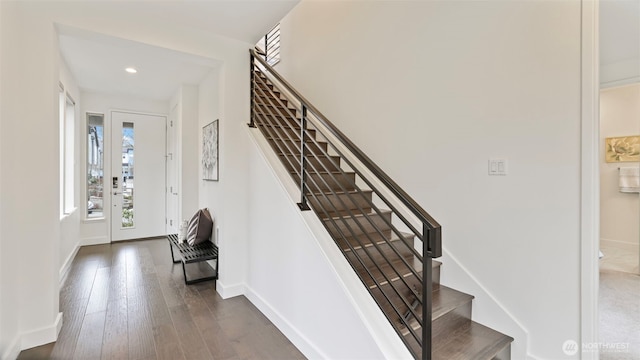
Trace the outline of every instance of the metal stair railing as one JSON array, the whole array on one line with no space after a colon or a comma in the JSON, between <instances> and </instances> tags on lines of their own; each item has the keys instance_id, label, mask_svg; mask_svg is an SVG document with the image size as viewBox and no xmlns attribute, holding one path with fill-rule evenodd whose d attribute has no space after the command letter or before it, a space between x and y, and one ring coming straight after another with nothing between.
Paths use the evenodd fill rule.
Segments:
<instances>
[{"instance_id":1,"label":"metal stair railing","mask_svg":"<svg viewBox=\"0 0 640 360\"><path fill-rule=\"evenodd\" d=\"M402 339L416 358L431 359L431 325L433 273L431 260L441 256L441 226L413 199L344 134L273 69L264 59L264 55L251 49L251 110L250 127L259 127L294 178L300 183L300 210L313 209L323 221L345 255L365 284L370 283L368 287L374 299L383 310ZM417 290L410 282L411 276L418 280L423 289ZM407 259L406 253L418 260L418 265ZM420 239L421 245L417 250L413 239ZM384 210L379 207L380 202L391 210ZM388 247L390 254L385 254L383 247ZM398 317L399 327L392 319ZM402 336L405 330L410 337ZM326 141L318 140L318 135ZM420 350L414 348L416 343Z\"/></svg>"}]
</instances>

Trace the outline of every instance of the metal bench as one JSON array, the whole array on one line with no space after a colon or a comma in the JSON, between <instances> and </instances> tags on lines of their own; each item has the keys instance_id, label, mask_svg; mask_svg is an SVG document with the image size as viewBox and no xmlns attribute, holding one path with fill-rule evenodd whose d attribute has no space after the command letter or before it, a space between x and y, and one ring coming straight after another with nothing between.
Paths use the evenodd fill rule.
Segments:
<instances>
[{"instance_id":1,"label":"metal bench","mask_svg":"<svg viewBox=\"0 0 640 360\"><path fill-rule=\"evenodd\" d=\"M167 237L171 251L172 262L177 263L181 262L182 266L185 283L188 285L204 281L218 279L218 247L210 241L206 241L192 246L185 242L179 241L177 234L169 234ZM202 277L190 280L188 280L185 267L186 264L202 262L209 260L215 260L215 275ZM174 248L177 249L180 255L180 259L176 260L174 254Z\"/></svg>"}]
</instances>

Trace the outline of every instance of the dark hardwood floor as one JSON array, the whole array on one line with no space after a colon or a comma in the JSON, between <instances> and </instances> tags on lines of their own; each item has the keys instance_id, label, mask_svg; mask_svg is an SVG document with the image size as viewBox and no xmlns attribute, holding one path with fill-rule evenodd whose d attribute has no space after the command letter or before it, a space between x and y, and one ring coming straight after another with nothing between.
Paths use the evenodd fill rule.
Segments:
<instances>
[{"instance_id":1,"label":"dark hardwood floor","mask_svg":"<svg viewBox=\"0 0 640 360\"><path fill-rule=\"evenodd\" d=\"M60 295L60 307L64 314L63 325L57 342L20 352L19 359L197 359L305 359L296 347L254 306L243 296L224 300L215 292L213 280L188 286L184 285L181 264L172 264L167 239L158 239L84 247L79 250ZM205 264L195 265L194 271L207 271Z\"/></svg>"}]
</instances>

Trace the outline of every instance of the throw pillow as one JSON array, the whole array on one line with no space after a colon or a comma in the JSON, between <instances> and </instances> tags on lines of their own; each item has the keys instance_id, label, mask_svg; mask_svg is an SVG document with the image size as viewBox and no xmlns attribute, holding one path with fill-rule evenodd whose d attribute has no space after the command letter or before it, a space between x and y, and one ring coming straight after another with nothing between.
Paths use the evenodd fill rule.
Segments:
<instances>
[{"instance_id":1,"label":"throw pillow","mask_svg":"<svg viewBox=\"0 0 640 360\"><path fill-rule=\"evenodd\" d=\"M213 220L207 208L198 210L194 216L190 220L187 232L187 241L189 245L193 246L202 242L209 240L211 236L213 225Z\"/></svg>"}]
</instances>

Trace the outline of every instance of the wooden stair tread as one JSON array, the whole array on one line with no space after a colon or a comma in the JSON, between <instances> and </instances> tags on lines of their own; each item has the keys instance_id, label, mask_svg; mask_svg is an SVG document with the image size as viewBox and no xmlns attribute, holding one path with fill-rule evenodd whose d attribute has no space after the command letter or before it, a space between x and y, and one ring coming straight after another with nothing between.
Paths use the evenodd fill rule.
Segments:
<instances>
[{"instance_id":1,"label":"wooden stair tread","mask_svg":"<svg viewBox=\"0 0 640 360\"><path fill-rule=\"evenodd\" d=\"M392 242L400 241L401 239L396 233L390 230L386 230L381 233L376 232L372 233L364 234L355 237L351 236L339 239L342 244L343 252L351 251L351 247L346 244L351 244L354 250L358 250L362 248L361 243L364 244L364 248L373 247L372 241L379 245L383 245ZM415 234L401 232L401 234L405 240L409 240L413 238Z\"/></svg>"},{"instance_id":2,"label":"wooden stair tread","mask_svg":"<svg viewBox=\"0 0 640 360\"><path fill-rule=\"evenodd\" d=\"M434 289L432 297L432 321L436 320L440 317L457 308L473 300L474 296L461 292L443 285L441 285L436 289ZM418 330L421 327L415 318L410 321L410 325L414 330ZM409 334L408 329L404 328L401 335L405 336ZM418 306L415 311L420 314L422 310L422 306Z\"/></svg>"},{"instance_id":3,"label":"wooden stair tread","mask_svg":"<svg viewBox=\"0 0 640 360\"><path fill-rule=\"evenodd\" d=\"M414 275L412 271L410 271L400 258L396 257L395 259L391 259L391 265L387 262L378 265L380 270L376 267L371 268L368 270L372 273L373 278L365 271L363 266L359 262L352 265L357 272L361 274L366 286L372 289L377 287L375 281L377 281L381 286L386 285L389 280L393 282L399 280L398 272L403 278L413 277ZM405 259L410 266L421 276L422 274L422 264L414 256L410 259ZM398 270L396 274L394 268Z\"/></svg>"},{"instance_id":4,"label":"wooden stair tread","mask_svg":"<svg viewBox=\"0 0 640 360\"><path fill-rule=\"evenodd\" d=\"M446 341L441 341L433 345L432 359L436 360L471 360L469 359L488 360L493 359L496 355L513 341L513 338L473 321L471 321L459 327L448 336Z\"/></svg>"},{"instance_id":5,"label":"wooden stair tread","mask_svg":"<svg viewBox=\"0 0 640 360\"><path fill-rule=\"evenodd\" d=\"M326 221L332 219L338 223L341 219L346 217L339 214L333 214L329 212L329 216L327 218L324 214L321 220ZM391 214L391 211L387 210L381 210L380 213L373 211L367 212L366 215L370 217L376 216L387 216ZM365 219L365 220L369 219L364 214L360 212L354 211L352 216L347 214L346 218L352 219L353 218Z\"/></svg>"}]
</instances>

